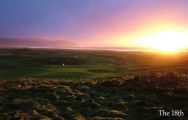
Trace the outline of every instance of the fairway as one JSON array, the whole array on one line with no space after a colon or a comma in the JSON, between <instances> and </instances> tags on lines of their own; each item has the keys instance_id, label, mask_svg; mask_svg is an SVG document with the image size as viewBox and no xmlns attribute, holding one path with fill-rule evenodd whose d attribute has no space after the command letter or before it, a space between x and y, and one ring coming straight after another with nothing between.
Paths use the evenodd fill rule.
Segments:
<instances>
[{"instance_id":1,"label":"fairway","mask_svg":"<svg viewBox=\"0 0 188 120\"><path fill-rule=\"evenodd\" d=\"M134 65L130 63L126 63L126 62L123 57L119 56L119 58L114 54L111 55L111 52L99 51L83 51L61 50L47 50L25 49L1 49L0 52L0 77L4 79L19 78L31 77L38 78L51 78L74 79L93 78L109 76L118 75L124 72L130 71L135 69L136 71L136 66L134 67L130 67Z\"/></svg>"},{"instance_id":2,"label":"fairway","mask_svg":"<svg viewBox=\"0 0 188 120\"><path fill-rule=\"evenodd\" d=\"M35 78L40 78L53 79L51 78L60 79L73 79L77 80L82 79L92 79L96 78L118 76L124 74L130 74L149 69L149 70L167 66L179 64L187 58L183 55L178 57L171 56L167 57L162 55L157 54L148 52L133 52L101 51L67 50L41 49L0 49L0 79L10 79L15 78L13 79L28 78L30 77Z\"/></svg>"}]
</instances>

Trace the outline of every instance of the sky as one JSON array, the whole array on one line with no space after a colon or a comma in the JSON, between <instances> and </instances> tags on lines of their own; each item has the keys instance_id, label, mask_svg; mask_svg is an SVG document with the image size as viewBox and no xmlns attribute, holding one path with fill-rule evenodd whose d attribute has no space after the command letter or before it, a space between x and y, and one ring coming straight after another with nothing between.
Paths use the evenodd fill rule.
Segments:
<instances>
[{"instance_id":1,"label":"sky","mask_svg":"<svg viewBox=\"0 0 188 120\"><path fill-rule=\"evenodd\" d=\"M188 25L188 0L0 0L0 37L6 37L39 38L54 39L74 41L83 45L81 46L107 46L134 47L134 39L138 38L147 34L165 29L179 29L186 30Z\"/></svg>"}]
</instances>

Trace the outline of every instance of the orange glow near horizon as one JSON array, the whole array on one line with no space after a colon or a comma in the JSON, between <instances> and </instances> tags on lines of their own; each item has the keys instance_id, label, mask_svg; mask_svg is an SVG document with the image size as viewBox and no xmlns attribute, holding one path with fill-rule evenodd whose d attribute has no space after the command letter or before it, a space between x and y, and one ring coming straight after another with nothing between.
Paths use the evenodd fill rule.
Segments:
<instances>
[{"instance_id":1,"label":"orange glow near horizon","mask_svg":"<svg viewBox=\"0 0 188 120\"><path fill-rule=\"evenodd\" d=\"M179 52L187 48L188 48L188 30L187 30L183 27L178 27L173 25L167 24L168 25L162 24L160 25L159 25L151 27L151 26L147 29L140 30L140 32L134 32L134 33L124 37L119 37L118 40L119 45L123 45L131 47L141 48L154 51L161 52L167 52L165 53L174 52Z\"/></svg>"},{"instance_id":2,"label":"orange glow near horizon","mask_svg":"<svg viewBox=\"0 0 188 120\"><path fill-rule=\"evenodd\" d=\"M162 31L155 33L152 34L136 40L135 42L141 46L144 47L153 49L160 52L176 52L181 51L181 50L186 48L187 46L188 48L188 32L184 32L172 30L165 30L167 31Z\"/></svg>"}]
</instances>

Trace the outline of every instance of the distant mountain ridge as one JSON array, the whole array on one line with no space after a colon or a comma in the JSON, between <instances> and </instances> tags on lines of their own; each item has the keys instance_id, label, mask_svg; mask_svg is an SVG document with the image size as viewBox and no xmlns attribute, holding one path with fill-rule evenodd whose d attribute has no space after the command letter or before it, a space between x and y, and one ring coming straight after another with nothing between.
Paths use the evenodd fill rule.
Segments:
<instances>
[{"instance_id":1,"label":"distant mountain ridge","mask_svg":"<svg viewBox=\"0 0 188 120\"><path fill-rule=\"evenodd\" d=\"M12 38L0 37L0 48L65 48L76 47L80 46L76 43L71 41L61 40L54 40L33 38Z\"/></svg>"}]
</instances>

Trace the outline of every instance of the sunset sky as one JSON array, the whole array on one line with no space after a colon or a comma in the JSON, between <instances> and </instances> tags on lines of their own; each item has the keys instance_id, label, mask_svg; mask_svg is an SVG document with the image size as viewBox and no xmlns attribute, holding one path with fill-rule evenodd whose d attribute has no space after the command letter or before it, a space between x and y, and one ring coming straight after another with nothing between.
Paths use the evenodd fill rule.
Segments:
<instances>
[{"instance_id":1,"label":"sunset sky","mask_svg":"<svg viewBox=\"0 0 188 120\"><path fill-rule=\"evenodd\" d=\"M131 47L139 46L139 41L137 44L135 41L151 34L154 34L158 32L169 30L183 32L186 34L188 26L188 0L0 0L0 37L35 38L58 39L71 41L75 41L83 46L108 46Z\"/></svg>"}]
</instances>

